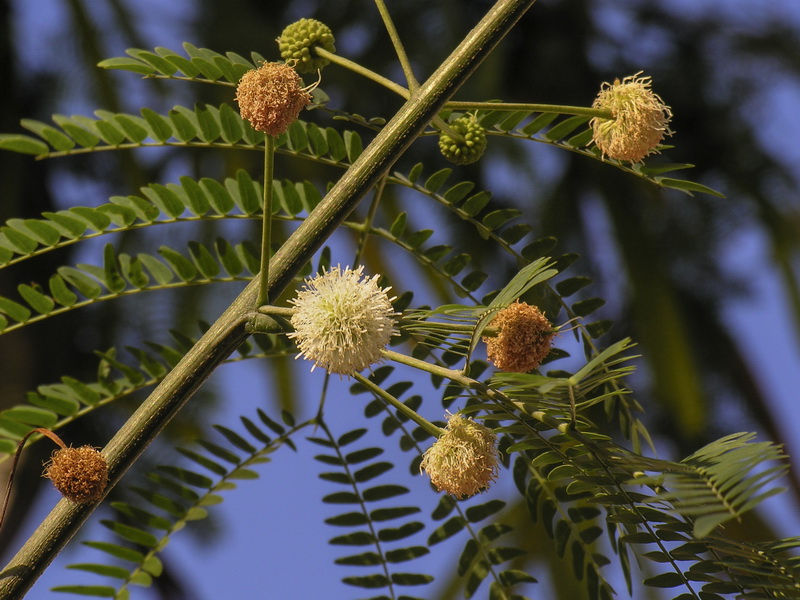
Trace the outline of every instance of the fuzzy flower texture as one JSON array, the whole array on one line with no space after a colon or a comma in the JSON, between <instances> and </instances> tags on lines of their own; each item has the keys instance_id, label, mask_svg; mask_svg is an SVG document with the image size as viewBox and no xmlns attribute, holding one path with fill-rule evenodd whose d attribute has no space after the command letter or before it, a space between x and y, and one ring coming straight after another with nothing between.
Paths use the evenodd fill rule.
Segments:
<instances>
[{"instance_id":1,"label":"fuzzy flower texture","mask_svg":"<svg viewBox=\"0 0 800 600\"><path fill-rule=\"evenodd\" d=\"M314 367L319 366L331 373L350 376L382 360L381 352L389 342L391 337L397 334L395 314L391 302L396 298L389 298L388 291L392 288L380 288L377 283L379 276L367 277L363 274L363 265L352 271L348 266L343 270L338 266L306 282L306 287L298 293L296 298L290 301L295 307L295 312L291 319L295 331L287 335L294 338L302 356L314 362Z\"/></svg>"},{"instance_id":2,"label":"fuzzy flower texture","mask_svg":"<svg viewBox=\"0 0 800 600\"><path fill-rule=\"evenodd\" d=\"M673 135L668 125L672 117L671 109L666 106L660 97L651 90L651 77L642 77L640 72L622 80L616 79L613 84L604 83L598 96L593 104L593 108L612 111L614 119L593 118L590 123L593 130L593 140L604 156L624 161L639 162L651 153L656 152L656 148L665 136Z\"/></svg>"},{"instance_id":3,"label":"fuzzy flower texture","mask_svg":"<svg viewBox=\"0 0 800 600\"><path fill-rule=\"evenodd\" d=\"M106 460L98 450L89 446L83 446L78 448L68 447L57 450L45 467L44 476L51 479L52 483L65 498L77 503L93 502L101 499L108 481L108 468Z\"/></svg>"},{"instance_id":4,"label":"fuzzy flower texture","mask_svg":"<svg viewBox=\"0 0 800 600\"><path fill-rule=\"evenodd\" d=\"M550 352L551 345L556 333L552 325L538 307L517 301L497 313L490 326L500 331L495 337L484 337L483 341L487 344L487 356L496 367L504 371L524 373L537 368Z\"/></svg>"},{"instance_id":5,"label":"fuzzy flower texture","mask_svg":"<svg viewBox=\"0 0 800 600\"><path fill-rule=\"evenodd\" d=\"M284 63L266 62L261 67L246 72L239 81L236 98L242 117L250 122L253 128L276 138L287 130L290 124L296 120L301 110L311 102L311 96L303 86L303 81L292 67Z\"/></svg>"},{"instance_id":6,"label":"fuzzy flower texture","mask_svg":"<svg viewBox=\"0 0 800 600\"><path fill-rule=\"evenodd\" d=\"M423 455L419 470L426 472L437 489L448 493L458 498L470 497L486 489L498 476L498 459L496 445L496 437L490 429L458 414L448 415L448 423L445 432Z\"/></svg>"}]
</instances>

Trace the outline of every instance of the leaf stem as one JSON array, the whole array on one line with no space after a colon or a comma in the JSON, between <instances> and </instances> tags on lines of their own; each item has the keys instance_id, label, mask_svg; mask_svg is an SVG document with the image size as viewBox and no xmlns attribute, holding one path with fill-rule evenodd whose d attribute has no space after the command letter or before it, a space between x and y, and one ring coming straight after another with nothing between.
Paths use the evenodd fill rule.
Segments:
<instances>
[{"instance_id":1,"label":"leaf stem","mask_svg":"<svg viewBox=\"0 0 800 600\"><path fill-rule=\"evenodd\" d=\"M613 113L609 110L602 110L589 107L528 103L479 102L461 101L451 101L445 104L446 109L471 111L480 110L523 111L564 114L583 116L596 117L606 119L614 119Z\"/></svg>"},{"instance_id":2,"label":"leaf stem","mask_svg":"<svg viewBox=\"0 0 800 600\"><path fill-rule=\"evenodd\" d=\"M399 36L390 14L383 0L374 0L393 45L402 69L406 78L409 89L412 93L420 86L414 74L409 60L403 44Z\"/></svg>"},{"instance_id":3,"label":"leaf stem","mask_svg":"<svg viewBox=\"0 0 800 600\"><path fill-rule=\"evenodd\" d=\"M269 303L269 263L271 248L271 232L274 165L275 141L274 137L268 134L265 135L264 162L263 206L262 223L262 235L259 282L260 282L259 293L256 305L261 306Z\"/></svg>"},{"instance_id":4,"label":"leaf stem","mask_svg":"<svg viewBox=\"0 0 800 600\"><path fill-rule=\"evenodd\" d=\"M382 198L386 183L388 178L388 174L382 177L377 186L365 220L362 226L354 259L354 266L360 264L365 252L366 247L377 212L378 207Z\"/></svg>"},{"instance_id":5,"label":"leaf stem","mask_svg":"<svg viewBox=\"0 0 800 600\"><path fill-rule=\"evenodd\" d=\"M328 51L318 46L314 46L314 51L321 57L329 60L333 63L348 69L377 83L396 93L407 100L412 96L409 90L389 79L355 62L334 53Z\"/></svg>"},{"instance_id":6,"label":"leaf stem","mask_svg":"<svg viewBox=\"0 0 800 600\"><path fill-rule=\"evenodd\" d=\"M357 381L382 400L393 407L425 430L434 437L439 438L445 433L445 430L435 425L404 404L370 380L359 373L355 373L353 376Z\"/></svg>"}]
</instances>

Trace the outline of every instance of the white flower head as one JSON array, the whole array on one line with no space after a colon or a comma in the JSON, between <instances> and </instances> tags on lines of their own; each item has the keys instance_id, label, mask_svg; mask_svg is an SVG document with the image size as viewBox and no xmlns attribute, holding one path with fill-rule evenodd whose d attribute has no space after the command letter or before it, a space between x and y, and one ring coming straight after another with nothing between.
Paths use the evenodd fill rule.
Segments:
<instances>
[{"instance_id":1,"label":"white flower head","mask_svg":"<svg viewBox=\"0 0 800 600\"><path fill-rule=\"evenodd\" d=\"M299 355L315 362L313 368L319 366L331 373L351 375L382 360L381 351L385 348L392 336L399 333L395 326L397 313L393 309L388 293L391 288L380 288L377 283L379 276L368 277L363 274L363 265L354 270L347 267L343 270L337 266L305 282L305 286L291 302L296 308L291 320L295 332L287 334L294 339L300 351Z\"/></svg>"},{"instance_id":2,"label":"white flower head","mask_svg":"<svg viewBox=\"0 0 800 600\"><path fill-rule=\"evenodd\" d=\"M593 118L590 122L593 132L593 140L604 156L624 161L639 162L652 153L657 152L657 147L665 137L673 134L668 125L673 116L671 110L651 88L651 78L640 73L617 80L612 84L604 83L593 104L593 108L610 110L615 117L611 119Z\"/></svg>"}]
</instances>

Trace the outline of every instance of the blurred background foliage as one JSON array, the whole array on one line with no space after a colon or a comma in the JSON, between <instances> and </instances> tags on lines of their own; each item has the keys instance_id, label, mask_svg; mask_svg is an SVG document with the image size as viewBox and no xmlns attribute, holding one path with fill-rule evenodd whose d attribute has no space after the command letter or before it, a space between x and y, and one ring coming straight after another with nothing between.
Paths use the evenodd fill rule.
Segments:
<instances>
[{"instance_id":1,"label":"blurred background foliage","mask_svg":"<svg viewBox=\"0 0 800 600\"><path fill-rule=\"evenodd\" d=\"M499 205L520 209L537 234L557 237L557 253L580 253L577 270L594 278L593 293L608 300L602 315L616 321L608 339L630 335L641 344L645 360L633 386L647 411L645 419L660 446L681 457L727 432L753 429L799 453L754 359L750 336L800 338L800 288L798 282L800 123L800 8L791 0L665 1L655 0L540 0L455 98L590 105L601 82L643 71L653 77L654 89L673 109L674 148L647 162L688 162L698 165L686 176L723 192L726 198L665 192L600 163L547 147L491 137L486 159L457 172L493 194ZM368 0L175 1L1 0L0 70L3 86L0 132L17 132L19 118L49 119L51 113L87 113L96 107L133 112L145 105L162 112L179 103L233 101L225 88L157 81L144 85L129 74L102 71L95 64L128 48L179 47L181 42L246 55L252 50L277 59L275 40L285 25L303 17L315 17L333 28L338 52L402 83L402 74L374 7ZM93 349L139 344L142 339L161 339L169 327L191 331L198 318L214 319L227 300L200 287L159 296L155 309L135 297L79 311L0 337L0 402L4 408L22 401L25 392L65 374L89 378L98 365ZM5 152L0 161L0 218L26 217L76 204L95 205L115 194L130 194L147 181L175 181L179 175L225 177L242 168L260 178L260 153L163 150L156 152L118 152L41 162ZM388 2L419 79L429 74L491 5L489 0L405 0ZM367 117L388 116L400 99L344 70L330 66L321 83L332 104ZM0 274L0 292L6 294L22 282L45 281L56 265L81 261L69 247ZM732 318L733 308L754 293L765 277L776 280L785 323L754 308L747 324ZM514 271L495 272L492 249L461 223L441 222L439 234L470 248L501 285ZM18 524L36 489L41 460L48 448L29 455L10 521ZM279 177L326 182L339 174L325 166L277 157ZM63 436L100 444L129 411L123 407ZM369 272L386 272L400 291L407 272L375 243L366 257ZM193 230L163 226L145 234L156 248L161 235L210 240L219 233L202 224ZM207 425L197 421L195 408L170 428L172 439L189 439ZM417 141L413 160L445 168L432 138ZM280 386L275 403L291 407L290 365L271 369ZM411 228L423 228L432 215L411 197L405 206ZM744 265L729 258L752 243L763 250L763 261ZM428 272L420 271L433 302L453 299ZM404 192L391 189L381 208L390 223ZM742 534L754 539L770 533L763 523L744 523ZM162 580L162 597L179 598L169 579ZM255 223L236 237L257 239ZM800 501L795 468L791 493ZM402 159L396 168L406 172L413 163ZM202 402L216 402L213 392L204 392Z\"/></svg>"}]
</instances>

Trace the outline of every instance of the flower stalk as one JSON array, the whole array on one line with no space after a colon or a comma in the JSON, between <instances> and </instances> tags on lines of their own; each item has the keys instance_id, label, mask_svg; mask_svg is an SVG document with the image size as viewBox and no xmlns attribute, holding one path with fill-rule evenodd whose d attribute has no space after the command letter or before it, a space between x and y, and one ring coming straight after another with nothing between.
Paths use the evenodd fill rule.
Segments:
<instances>
[{"instance_id":1,"label":"flower stalk","mask_svg":"<svg viewBox=\"0 0 800 600\"><path fill-rule=\"evenodd\" d=\"M320 47L314 47L314 51L319 57L327 59L331 62L358 74L383 86L399 95L407 101L411 96L409 90L397 83L353 61Z\"/></svg>"},{"instance_id":2,"label":"flower stalk","mask_svg":"<svg viewBox=\"0 0 800 600\"><path fill-rule=\"evenodd\" d=\"M359 373L352 375L357 381L382 400L400 412L422 428L435 438L441 437L446 431L427 420L412 409L404 404L370 380Z\"/></svg>"},{"instance_id":3,"label":"flower stalk","mask_svg":"<svg viewBox=\"0 0 800 600\"><path fill-rule=\"evenodd\" d=\"M269 303L269 266L271 249L272 215L274 168L275 139L270 135L265 135L263 201L261 257L260 258L259 293L256 305L261 306Z\"/></svg>"},{"instance_id":4,"label":"flower stalk","mask_svg":"<svg viewBox=\"0 0 800 600\"><path fill-rule=\"evenodd\" d=\"M468 111L487 110L497 110L513 112L522 111L563 114L569 115L593 117L608 119L613 119L614 116L611 110L577 106L533 103L476 102L465 101L451 101L445 104L447 109Z\"/></svg>"}]
</instances>

